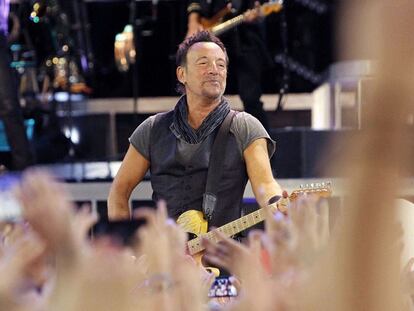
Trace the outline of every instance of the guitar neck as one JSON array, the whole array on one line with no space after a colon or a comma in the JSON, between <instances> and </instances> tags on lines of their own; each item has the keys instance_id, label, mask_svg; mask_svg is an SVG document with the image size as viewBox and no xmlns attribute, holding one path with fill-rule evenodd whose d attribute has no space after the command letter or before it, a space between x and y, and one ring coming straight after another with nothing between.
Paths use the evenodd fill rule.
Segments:
<instances>
[{"instance_id":1,"label":"guitar neck","mask_svg":"<svg viewBox=\"0 0 414 311\"><path fill-rule=\"evenodd\" d=\"M237 16L215 26L211 23L202 26L207 26L212 33L217 36L239 25L245 21L245 16L246 12ZM282 0L272 1L264 4L254 10L258 9L261 16L266 16L274 12L281 11L283 2ZM211 22L216 21L222 18L225 14L229 13L228 11L224 12L222 9L215 17L211 19Z\"/></svg>"},{"instance_id":2,"label":"guitar neck","mask_svg":"<svg viewBox=\"0 0 414 311\"><path fill-rule=\"evenodd\" d=\"M266 213L265 209L261 208L253 212L233 221L214 230L206 233L198 237L187 242L188 251L190 255L194 255L204 250L206 248L201 244L202 237L212 241L217 242L220 240L214 231L222 232L226 237L230 237L263 221L266 217ZM299 195L308 194L316 195L320 197L330 197L332 192L330 182L318 183L307 185L298 190L294 190L288 198L282 198L277 201L277 210L286 210L289 202L296 200Z\"/></svg>"},{"instance_id":3,"label":"guitar neck","mask_svg":"<svg viewBox=\"0 0 414 311\"><path fill-rule=\"evenodd\" d=\"M243 23L244 19L244 15L242 14L239 15L233 18L211 28L210 30L214 35L218 36L234 27L235 27Z\"/></svg>"},{"instance_id":4,"label":"guitar neck","mask_svg":"<svg viewBox=\"0 0 414 311\"><path fill-rule=\"evenodd\" d=\"M215 230L224 234L225 236L230 237L261 222L265 219L265 212L263 209L259 209L251 213L229 223L218 228ZM201 243L201 239L204 238L216 242L220 241L214 233L215 229L194 239L187 242L190 255L193 255L204 250L205 248Z\"/></svg>"}]
</instances>

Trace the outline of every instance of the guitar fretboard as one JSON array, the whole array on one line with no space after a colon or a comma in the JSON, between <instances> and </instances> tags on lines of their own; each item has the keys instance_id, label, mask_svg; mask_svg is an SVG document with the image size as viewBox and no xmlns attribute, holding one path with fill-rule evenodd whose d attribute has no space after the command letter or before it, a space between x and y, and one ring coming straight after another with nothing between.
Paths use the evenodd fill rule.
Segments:
<instances>
[{"instance_id":1,"label":"guitar fretboard","mask_svg":"<svg viewBox=\"0 0 414 311\"><path fill-rule=\"evenodd\" d=\"M188 251L192 256L202 251L205 249L201 242L203 238L207 239L214 242L219 242L219 238L215 232L216 231L223 233L226 237L230 237L263 221L266 216L266 211L262 208L259 209L240 218L218 228L201 235L187 242ZM301 189L293 191L289 197L279 199L276 204L281 211L286 210L289 202L296 199L299 195L308 194L317 195L321 197L329 197L332 192L330 183L319 183L313 184L313 183Z\"/></svg>"},{"instance_id":2,"label":"guitar fretboard","mask_svg":"<svg viewBox=\"0 0 414 311\"><path fill-rule=\"evenodd\" d=\"M262 208L255 211L238 219L227 224L221 227L216 229L218 231L224 234L225 236L230 237L261 222L265 219L265 212ZM191 256L206 249L201 242L203 237L204 238L218 243L219 239L215 233L215 230L213 230L206 233L192 240L188 241L188 250Z\"/></svg>"},{"instance_id":3,"label":"guitar fretboard","mask_svg":"<svg viewBox=\"0 0 414 311\"><path fill-rule=\"evenodd\" d=\"M237 26L244 22L246 12L243 14L241 14L229 20L218 25L212 27L210 30L214 35L218 36L232 28ZM282 8L283 1L282 0L278 0L277 2L273 1L264 4L259 8L261 17L262 16L266 16L271 13L280 11Z\"/></svg>"}]
</instances>

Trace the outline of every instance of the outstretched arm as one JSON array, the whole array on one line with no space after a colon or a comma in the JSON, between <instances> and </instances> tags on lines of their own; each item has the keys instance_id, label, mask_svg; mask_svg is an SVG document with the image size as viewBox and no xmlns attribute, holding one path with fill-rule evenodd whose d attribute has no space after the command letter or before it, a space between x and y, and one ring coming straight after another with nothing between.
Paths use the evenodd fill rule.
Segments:
<instances>
[{"instance_id":1,"label":"outstretched arm","mask_svg":"<svg viewBox=\"0 0 414 311\"><path fill-rule=\"evenodd\" d=\"M131 216L128 201L133 190L144 177L150 165L149 161L131 145L130 146L127 152L119 170L112 184L108 199L108 215L109 219L129 219Z\"/></svg>"},{"instance_id":2,"label":"outstretched arm","mask_svg":"<svg viewBox=\"0 0 414 311\"><path fill-rule=\"evenodd\" d=\"M200 16L201 8L200 1L196 0L194 0L187 6L188 21L186 37L184 38L187 38L200 31L204 29L203 28L200 22Z\"/></svg>"},{"instance_id":3,"label":"outstretched arm","mask_svg":"<svg viewBox=\"0 0 414 311\"><path fill-rule=\"evenodd\" d=\"M246 164L248 176L256 199L260 206L267 206L269 199L276 195L282 196L282 190L280 186L274 178L272 172L268 152L266 138L259 138L254 141L247 147L243 153Z\"/></svg>"},{"instance_id":4,"label":"outstretched arm","mask_svg":"<svg viewBox=\"0 0 414 311\"><path fill-rule=\"evenodd\" d=\"M199 21L200 16L198 12L193 12L188 15L188 24L186 38L190 37L191 36L198 32L203 30L203 27Z\"/></svg>"}]
</instances>

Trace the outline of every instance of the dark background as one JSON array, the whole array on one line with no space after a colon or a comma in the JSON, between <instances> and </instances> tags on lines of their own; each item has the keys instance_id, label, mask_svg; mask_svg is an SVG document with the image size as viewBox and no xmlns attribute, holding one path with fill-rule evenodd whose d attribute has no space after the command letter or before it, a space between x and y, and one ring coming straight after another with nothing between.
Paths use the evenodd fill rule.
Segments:
<instances>
[{"instance_id":1,"label":"dark background","mask_svg":"<svg viewBox=\"0 0 414 311\"><path fill-rule=\"evenodd\" d=\"M89 1L81 0L41 0L47 9L37 24L28 19L36 1L23 0L11 8L19 15L25 35L21 36L20 43L35 51L37 67L40 79L46 60L59 55L59 47L67 43L70 47L70 56L77 61L81 69L81 55L88 55L90 67L81 73L93 91L90 98L132 97L134 84L137 88L139 97L162 96L176 96L175 51L186 34L187 20L186 12L187 0L159 0L154 14L152 1L135 1L136 48L138 58L136 80L131 72L121 73L117 70L114 59L114 38L131 21L131 1L123 0ZM278 93L285 75L289 86L288 92L296 93L313 91L323 80L330 65L335 62L334 49L335 44L336 2L332 0L285 0L283 11L265 18L266 41L270 53L275 60L274 66L264 73L263 86L264 93ZM128 136L148 115L127 114L117 113L115 119L116 150L110 150L109 114L76 115L54 116L57 105L53 100L50 104L51 110L28 110L28 117L38 120L33 140L38 163L52 163L60 161L89 160L121 160L128 146ZM272 164L277 177L315 176L319 173L313 165L316 161L313 151L316 144L323 144L332 137L328 134L316 136L308 133L310 125L310 111L292 111L282 110L268 111L272 137L278 142L277 161ZM63 129L72 127L78 130L80 137L78 142L71 144ZM284 54L282 19L286 18L287 49L289 53ZM230 68L227 93L235 95L236 91ZM285 55L290 59L289 67L276 60ZM87 40L89 48L85 48Z\"/></svg>"},{"instance_id":2,"label":"dark background","mask_svg":"<svg viewBox=\"0 0 414 311\"><path fill-rule=\"evenodd\" d=\"M20 8L20 18L24 27L28 29L29 37L37 53L38 66L44 64L45 58L56 56L52 31L63 33L73 48L72 54L80 63L79 34L83 31L90 39L89 55L91 68L83 74L88 84L93 90L92 97L129 97L133 95L132 84L133 86L132 72L120 73L116 68L114 60L114 39L116 34L122 32L125 25L129 23L131 10L131 1L114 0L88 1L77 0L65 1L52 0L34 1L25 0L12 8L16 11ZM266 39L269 51L273 58L277 56L285 56L282 36L281 21L285 13L288 54L291 63L285 72L280 60L264 74L263 85L264 93L278 93L282 84L283 75L288 77L289 92L309 92L319 85L325 77L329 65L335 61L334 46L337 0L285 0L282 13L272 14L265 18ZM136 47L138 60L137 69L137 81L138 96L167 96L176 95L175 63L174 59L176 48L185 36L187 21L186 11L187 0L159 0L156 6L157 14L153 12L153 1L142 0L135 2ZM31 9L34 2L44 2L51 8L57 8L55 13L50 13L38 23L29 22ZM76 21L75 4L84 10L83 27ZM68 17L67 25L56 26L58 18L64 12ZM236 94L234 82L230 74L227 93ZM22 43L27 44L27 38L22 37Z\"/></svg>"},{"instance_id":3,"label":"dark background","mask_svg":"<svg viewBox=\"0 0 414 311\"><path fill-rule=\"evenodd\" d=\"M175 88L175 63L174 59L176 48L185 36L187 24L186 9L187 1L161 1L158 4L157 20L150 20L152 5L150 1L144 1L136 2L136 17L139 24L137 28L137 40L139 91L139 96L165 96L176 95ZM308 70L316 75L324 74L327 68L334 60L335 5L334 1L302 1L286 0L284 8L287 22L288 44L288 56L304 67L302 68L291 68L289 82L290 92L310 92L318 85L291 70ZM95 58L95 74L97 78L94 85L94 97L119 97L132 95L131 74L122 74L117 72L113 59L113 41L116 33L121 32L129 17L129 1L119 2L88 2L87 7L91 30L92 45ZM281 14L271 14L266 19L266 39L271 55L275 56L283 52L281 41ZM263 81L264 93L277 93L280 87L284 68L278 63L274 67L266 72ZM230 76L227 92L232 94L236 93L233 81ZM302 3L319 3L323 13L313 7Z\"/></svg>"}]
</instances>

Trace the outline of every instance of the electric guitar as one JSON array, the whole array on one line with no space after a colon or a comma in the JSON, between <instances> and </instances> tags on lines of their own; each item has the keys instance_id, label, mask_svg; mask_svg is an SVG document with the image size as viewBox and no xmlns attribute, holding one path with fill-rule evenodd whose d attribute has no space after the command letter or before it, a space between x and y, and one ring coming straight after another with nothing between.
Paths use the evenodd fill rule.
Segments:
<instances>
[{"instance_id":1,"label":"electric guitar","mask_svg":"<svg viewBox=\"0 0 414 311\"><path fill-rule=\"evenodd\" d=\"M215 35L218 36L239 25L246 21L249 10L239 15L224 22L222 22L223 18L233 11L227 7L225 7L209 19L205 18L200 18L200 23L204 29L208 30ZM259 16L266 16L272 13L276 13L280 11L283 7L283 0L274 0L263 4L259 7L250 10L258 10Z\"/></svg>"},{"instance_id":2,"label":"electric guitar","mask_svg":"<svg viewBox=\"0 0 414 311\"><path fill-rule=\"evenodd\" d=\"M212 231L207 232L208 227L208 223L201 211L193 210L186 211L178 217L177 224L187 232L190 237L194 237L187 242L188 253L194 258L197 263L201 264L202 258L202 252L205 248L200 241L204 238L215 242L219 241L215 231L223 233L226 237L230 237L263 221L266 216L266 211L261 208L240 218L235 220ZM289 203L295 200L303 194L314 194L323 197L330 197L332 192L330 183L317 183L315 184L305 185L294 191L286 198L280 198L278 202L271 207L273 212L277 210L286 211Z\"/></svg>"}]
</instances>

